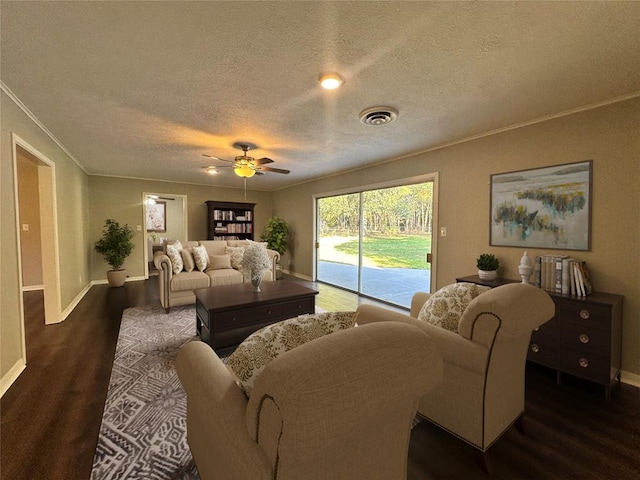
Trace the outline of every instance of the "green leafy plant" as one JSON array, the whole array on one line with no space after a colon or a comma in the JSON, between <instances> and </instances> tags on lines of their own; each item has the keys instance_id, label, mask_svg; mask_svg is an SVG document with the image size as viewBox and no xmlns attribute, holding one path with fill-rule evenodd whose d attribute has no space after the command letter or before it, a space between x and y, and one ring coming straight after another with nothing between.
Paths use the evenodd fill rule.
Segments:
<instances>
[{"instance_id":1,"label":"green leafy plant","mask_svg":"<svg viewBox=\"0 0 640 480\"><path fill-rule=\"evenodd\" d=\"M268 248L277 251L281 256L287 249L289 240L290 230L288 223L276 216L274 216L269 219L265 228L260 238L268 243Z\"/></svg>"},{"instance_id":2,"label":"green leafy plant","mask_svg":"<svg viewBox=\"0 0 640 480\"><path fill-rule=\"evenodd\" d=\"M102 254L106 262L111 266L113 270L120 270L125 260L130 254L135 245L130 241L134 237L134 233L126 223L123 227L113 219L107 219L102 233L102 237L94 244L94 248L98 253Z\"/></svg>"},{"instance_id":3,"label":"green leafy plant","mask_svg":"<svg viewBox=\"0 0 640 480\"><path fill-rule=\"evenodd\" d=\"M481 254L477 260L477 269L484 271L496 271L499 267L499 262L497 258L492 254Z\"/></svg>"}]
</instances>

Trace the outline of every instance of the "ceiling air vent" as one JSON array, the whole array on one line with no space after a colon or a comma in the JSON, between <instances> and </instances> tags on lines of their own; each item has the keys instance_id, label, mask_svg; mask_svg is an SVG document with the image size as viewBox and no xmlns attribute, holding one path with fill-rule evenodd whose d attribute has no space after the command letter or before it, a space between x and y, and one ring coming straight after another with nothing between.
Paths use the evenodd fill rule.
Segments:
<instances>
[{"instance_id":1,"label":"ceiling air vent","mask_svg":"<svg viewBox=\"0 0 640 480\"><path fill-rule=\"evenodd\" d=\"M362 124L369 125L385 125L394 121L398 117L398 112L396 109L389 107L372 107L361 112L359 116Z\"/></svg>"}]
</instances>

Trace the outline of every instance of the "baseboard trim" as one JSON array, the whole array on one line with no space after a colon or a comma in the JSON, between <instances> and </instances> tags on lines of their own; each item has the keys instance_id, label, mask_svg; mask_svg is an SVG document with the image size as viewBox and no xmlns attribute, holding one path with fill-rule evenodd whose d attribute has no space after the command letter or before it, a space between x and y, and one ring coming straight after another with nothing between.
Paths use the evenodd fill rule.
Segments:
<instances>
[{"instance_id":1,"label":"baseboard trim","mask_svg":"<svg viewBox=\"0 0 640 480\"><path fill-rule=\"evenodd\" d=\"M20 358L16 363L0 380L0 397L2 397L11 386L17 379L22 372L26 369L26 364L23 358Z\"/></svg>"},{"instance_id":2,"label":"baseboard trim","mask_svg":"<svg viewBox=\"0 0 640 480\"><path fill-rule=\"evenodd\" d=\"M126 278L126 282L147 280L144 276L139 276L135 277L128 277ZM108 280L105 278L106 279L94 280L90 283L93 285L101 285L108 284Z\"/></svg>"},{"instance_id":3,"label":"baseboard trim","mask_svg":"<svg viewBox=\"0 0 640 480\"><path fill-rule=\"evenodd\" d=\"M305 275L302 275L298 273L293 273L288 270L284 269L283 268L283 273L299 278L306 281L313 281L312 278Z\"/></svg>"},{"instance_id":4,"label":"baseboard trim","mask_svg":"<svg viewBox=\"0 0 640 480\"><path fill-rule=\"evenodd\" d=\"M622 370L620 374L620 381L623 383L631 385L640 388L640 375L629 372Z\"/></svg>"},{"instance_id":5,"label":"baseboard trim","mask_svg":"<svg viewBox=\"0 0 640 480\"><path fill-rule=\"evenodd\" d=\"M60 321L64 321L71 313L84 297L89 290L92 286L91 282L84 287L72 301L61 313L61 317Z\"/></svg>"}]
</instances>

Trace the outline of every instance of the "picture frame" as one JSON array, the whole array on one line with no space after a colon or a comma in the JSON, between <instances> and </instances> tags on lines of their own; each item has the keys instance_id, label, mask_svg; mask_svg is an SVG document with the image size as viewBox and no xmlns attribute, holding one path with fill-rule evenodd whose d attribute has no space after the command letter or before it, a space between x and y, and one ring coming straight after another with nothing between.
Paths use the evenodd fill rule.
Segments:
<instances>
[{"instance_id":1,"label":"picture frame","mask_svg":"<svg viewBox=\"0 0 640 480\"><path fill-rule=\"evenodd\" d=\"M161 233L166 232L166 202L157 200L155 204L146 204L146 228L147 232L157 232Z\"/></svg>"},{"instance_id":2,"label":"picture frame","mask_svg":"<svg viewBox=\"0 0 640 480\"><path fill-rule=\"evenodd\" d=\"M559 250L568 250L591 251L592 176L593 160L577 162L490 175L490 245L526 248L541 248Z\"/></svg>"}]
</instances>

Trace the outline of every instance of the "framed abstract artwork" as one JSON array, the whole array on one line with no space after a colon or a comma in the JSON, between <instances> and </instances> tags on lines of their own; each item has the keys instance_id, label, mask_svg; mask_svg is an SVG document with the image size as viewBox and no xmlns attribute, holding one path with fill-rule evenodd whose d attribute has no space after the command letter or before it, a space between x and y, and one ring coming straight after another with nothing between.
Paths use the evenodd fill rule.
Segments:
<instances>
[{"instance_id":1,"label":"framed abstract artwork","mask_svg":"<svg viewBox=\"0 0 640 480\"><path fill-rule=\"evenodd\" d=\"M154 204L146 204L146 226L147 232L166 232L166 202L162 201L158 201Z\"/></svg>"},{"instance_id":2,"label":"framed abstract artwork","mask_svg":"<svg viewBox=\"0 0 640 480\"><path fill-rule=\"evenodd\" d=\"M592 160L580 162L491 175L490 228L490 245L501 246L579 250L587 251L591 249Z\"/></svg>"}]
</instances>

